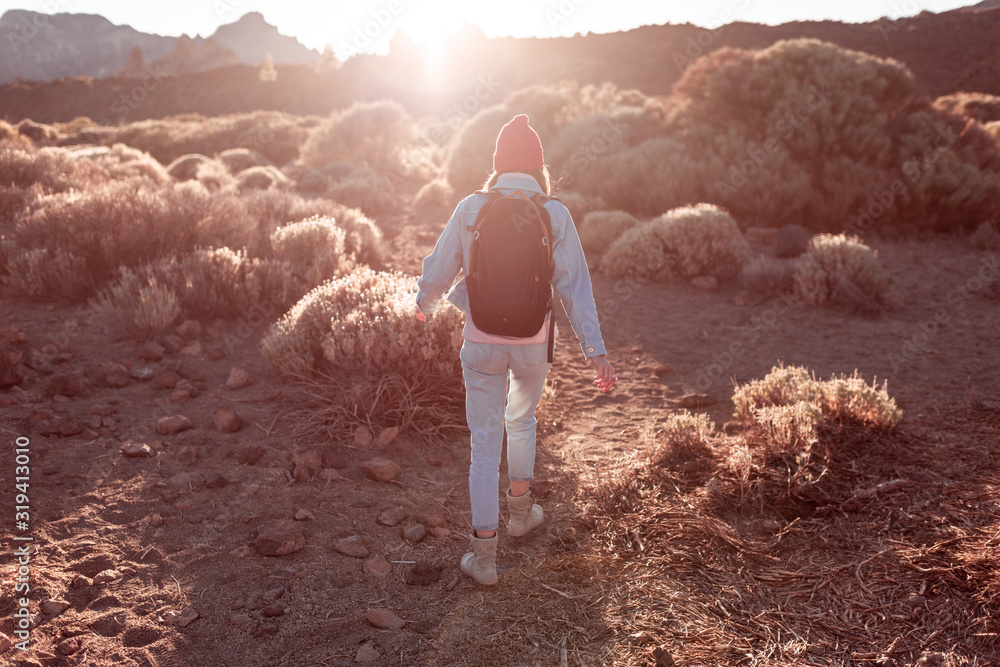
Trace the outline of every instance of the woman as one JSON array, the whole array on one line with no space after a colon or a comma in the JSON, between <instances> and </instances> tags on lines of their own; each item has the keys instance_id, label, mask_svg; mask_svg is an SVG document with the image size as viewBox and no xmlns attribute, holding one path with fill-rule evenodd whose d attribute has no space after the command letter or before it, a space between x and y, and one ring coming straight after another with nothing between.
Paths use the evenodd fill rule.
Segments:
<instances>
[{"instance_id":1,"label":"woman","mask_svg":"<svg viewBox=\"0 0 1000 667\"><path fill-rule=\"evenodd\" d=\"M466 312L461 358L466 389L466 412L471 435L470 495L473 530L471 537L473 551L462 556L461 569L483 586L497 583L496 565L497 531L499 524L499 468L504 431L506 427L509 487L506 494L509 511L508 536L521 537L543 522L543 509L533 502L529 491L533 473L537 421L535 415L548 371L548 322L531 338L515 338L490 334L478 330L471 317L466 279L451 287L460 269L468 276L472 228L487 197L473 193L459 204L438 240L431 255L425 258L418 285L417 318L423 322L432 315L444 293L451 288L447 299ZM617 381L613 368L606 358L587 265L575 226L566 207L554 199L543 204L551 221L554 271L551 283L562 302L586 357L595 365L594 382L601 391L608 391ZM503 127L497 139L493 162L494 169L483 190L499 190L503 196L527 196L550 193L549 174L544 164L542 144L525 115L518 115Z\"/></svg>"}]
</instances>

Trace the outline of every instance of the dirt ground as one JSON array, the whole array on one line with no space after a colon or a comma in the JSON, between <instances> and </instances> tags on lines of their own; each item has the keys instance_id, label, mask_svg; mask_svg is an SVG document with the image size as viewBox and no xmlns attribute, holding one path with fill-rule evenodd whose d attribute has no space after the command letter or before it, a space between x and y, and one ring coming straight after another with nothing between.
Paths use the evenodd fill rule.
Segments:
<instances>
[{"instance_id":1,"label":"dirt ground","mask_svg":"<svg viewBox=\"0 0 1000 667\"><path fill-rule=\"evenodd\" d=\"M629 556L608 553L580 521L597 488L635 460L648 424L678 409L681 396L695 392L719 400L704 409L719 427L732 416L731 384L764 376L778 361L806 366L822 376L855 371L883 381L902 409L914 456L952 488L976 481L978 510L1000 516L997 491L998 435L1000 305L980 274L996 276L996 256L978 251L962 238L873 243L902 290L901 309L868 319L837 308L806 309L778 299L750 304L733 285L711 294L686 286L628 283L593 274L610 359L618 369L619 385L605 396L592 389L589 370L567 323L563 323L551 379L553 394L542 407L536 483L548 519L537 535L517 544L500 537L501 581L496 590L480 591L458 572L468 530L467 443L461 438L417 450L404 432L383 448L290 440L291 392L270 373L255 346L267 324L258 320L227 323L174 339L162 361L144 360L135 341L116 341L83 309L0 301L0 323L18 328L27 340L13 347L35 363L23 385L0 395L4 522L0 632L13 637L16 535L30 535L31 651L7 648L0 661L13 665L97 665L252 667L291 665L556 665L653 664L654 646L682 656L685 648L667 626L649 628L653 640L636 642L626 634L645 608L660 609L662 600L622 599L624 580L644 576ZM264 557L254 547L256 532L272 519L292 519L299 511L307 545L288 556ZM393 241L397 267L415 273L443 223L406 225ZM30 527L13 531L15 441L30 439ZM867 646L861 632L832 649L805 654L799 664L845 664L839 656L854 655L851 664L873 664L884 646ZM294 481L289 455L293 448L327 446L325 479ZM963 637L936 636L919 645L944 651L947 664L992 664L1000 654L976 655L961 647ZM397 483L366 480L360 464L376 456L395 460L405 471ZM134 376L122 387L101 386L95 365L107 361L123 364ZM366 619L366 609L388 608L406 623L399 629L377 629ZM157 420L172 413L187 416L195 427L170 436L156 433ZM235 410L244 426L225 434L213 426L213 412L222 406ZM335 550L338 541L358 536L368 556L354 557ZM236 391L225 386L232 368L246 370L253 383ZM119 453L124 443L148 444L153 456L133 459ZM417 523L440 529L417 542L401 533ZM172 403L171 372L195 396ZM711 664L769 664L759 657L717 659ZM402 507L398 525L378 523L383 510ZM98 380L89 388L74 387L73 372ZM198 617L183 626L170 615L192 610ZM42 611L42 602L51 599L69 604ZM997 521L981 528L1000 540ZM973 408L991 417L971 420Z\"/></svg>"}]
</instances>

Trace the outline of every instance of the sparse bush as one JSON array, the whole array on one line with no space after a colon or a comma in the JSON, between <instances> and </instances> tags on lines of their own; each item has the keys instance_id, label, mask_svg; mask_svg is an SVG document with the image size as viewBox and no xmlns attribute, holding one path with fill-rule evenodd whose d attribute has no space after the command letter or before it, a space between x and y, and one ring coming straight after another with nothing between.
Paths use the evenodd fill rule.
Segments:
<instances>
[{"instance_id":1,"label":"sparse bush","mask_svg":"<svg viewBox=\"0 0 1000 667\"><path fill-rule=\"evenodd\" d=\"M321 166L336 160L343 160L359 166L366 166L376 169L394 171L398 169L401 149L412 140L413 132L412 121L401 105L392 101L383 101L354 103L348 110L336 112L323 124L313 130L302 149L302 161L309 166Z\"/></svg>"},{"instance_id":2,"label":"sparse bush","mask_svg":"<svg viewBox=\"0 0 1000 667\"><path fill-rule=\"evenodd\" d=\"M59 135L58 131L50 125L37 123L29 119L24 119L17 124L16 128L19 134L32 140L37 144L43 144L51 142L57 139Z\"/></svg>"},{"instance_id":3,"label":"sparse bush","mask_svg":"<svg viewBox=\"0 0 1000 667\"><path fill-rule=\"evenodd\" d=\"M983 93L960 92L939 97L934 102L934 106L940 109L960 114L975 119L981 123L1000 121L1000 96Z\"/></svg>"},{"instance_id":4,"label":"sparse bush","mask_svg":"<svg viewBox=\"0 0 1000 667\"><path fill-rule=\"evenodd\" d=\"M996 250L1000 249L1000 234L992 222L987 221L980 224L976 229L974 233L970 236L970 240L977 249L982 250Z\"/></svg>"},{"instance_id":5,"label":"sparse bush","mask_svg":"<svg viewBox=\"0 0 1000 667\"><path fill-rule=\"evenodd\" d=\"M335 183L328 188L327 193L331 198L347 206L360 209L367 215L378 215L392 211L398 208L399 204L394 192L395 188L391 182L374 170L368 169L354 169L348 177Z\"/></svg>"},{"instance_id":6,"label":"sparse bush","mask_svg":"<svg viewBox=\"0 0 1000 667\"><path fill-rule=\"evenodd\" d=\"M102 321L126 335L132 335L142 339L149 339L169 326L181 315L180 301L175 293L169 288L159 284L155 278L142 279L135 271L123 268L120 278L99 294L92 306Z\"/></svg>"},{"instance_id":7,"label":"sparse bush","mask_svg":"<svg viewBox=\"0 0 1000 667\"><path fill-rule=\"evenodd\" d=\"M62 249L33 248L25 250L14 250L5 260L7 273L2 281L16 293L24 297L40 300L52 300L63 298L73 301L88 293L92 288L84 259Z\"/></svg>"},{"instance_id":8,"label":"sparse bush","mask_svg":"<svg viewBox=\"0 0 1000 667\"><path fill-rule=\"evenodd\" d=\"M687 411L668 415L661 429L655 433L655 446L649 454L652 466L672 468L682 464L709 458L711 454L709 442L715 430L715 425L704 413L692 414Z\"/></svg>"},{"instance_id":9,"label":"sparse bush","mask_svg":"<svg viewBox=\"0 0 1000 667\"><path fill-rule=\"evenodd\" d=\"M341 275L353 263L345 254L345 231L337 226L334 219L318 217L280 227L270 236L275 259L287 262L303 272L307 283L312 287L318 285L328 279Z\"/></svg>"},{"instance_id":10,"label":"sparse bush","mask_svg":"<svg viewBox=\"0 0 1000 667\"><path fill-rule=\"evenodd\" d=\"M255 166L242 171L236 176L236 186L239 193L251 190L287 189L290 183L287 177L277 168L273 166Z\"/></svg>"},{"instance_id":11,"label":"sparse bush","mask_svg":"<svg viewBox=\"0 0 1000 667\"><path fill-rule=\"evenodd\" d=\"M50 147L39 149L14 142L4 141L0 143L0 188L26 188L37 184L45 193L64 192L71 189L83 190L106 182L108 178L106 172L97 164L88 160L77 160L66 149Z\"/></svg>"},{"instance_id":12,"label":"sparse bush","mask_svg":"<svg viewBox=\"0 0 1000 667\"><path fill-rule=\"evenodd\" d=\"M741 286L753 294L766 297L779 293L790 292L794 284L794 263L789 260L763 255L758 255L749 260L744 267L740 278Z\"/></svg>"},{"instance_id":13,"label":"sparse bush","mask_svg":"<svg viewBox=\"0 0 1000 667\"><path fill-rule=\"evenodd\" d=\"M601 271L616 277L647 276L660 281L669 281L706 275L712 275L721 280L733 277L739 273L749 253L749 247L729 213L713 205L700 204L696 206L675 209L651 221L630 230L614 243L605 255L601 264Z\"/></svg>"},{"instance_id":14,"label":"sparse bush","mask_svg":"<svg viewBox=\"0 0 1000 667\"><path fill-rule=\"evenodd\" d=\"M597 254L602 254L619 238L626 232L638 224L638 220L633 216L623 211L596 211L585 214L579 227L579 235L585 251Z\"/></svg>"},{"instance_id":15,"label":"sparse bush","mask_svg":"<svg viewBox=\"0 0 1000 667\"><path fill-rule=\"evenodd\" d=\"M582 221L587 214L608 209L607 203L600 197L573 191L557 192L557 197L569 211L574 221Z\"/></svg>"},{"instance_id":16,"label":"sparse bush","mask_svg":"<svg viewBox=\"0 0 1000 667\"><path fill-rule=\"evenodd\" d=\"M6 121L0 120L0 142L15 139L18 135L18 133L12 125Z\"/></svg>"},{"instance_id":17,"label":"sparse bush","mask_svg":"<svg viewBox=\"0 0 1000 667\"><path fill-rule=\"evenodd\" d=\"M270 166L271 162L268 158L256 151L246 148L232 148L222 151L217 155L217 159L224 164L231 174L237 174L253 167L266 166Z\"/></svg>"},{"instance_id":18,"label":"sparse bush","mask_svg":"<svg viewBox=\"0 0 1000 667\"><path fill-rule=\"evenodd\" d=\"M513 117L504 105L496 105L479 111L468 120L455 135L450 144L445 162L445 172L447 179L458 196L463 196L479 189L486 180L492 171L492 156L494 152L496 139L503 126Z\"/></svg>"},{"instance_id":19,"label":"sparse bush","mask_svg":"<svg viewBox=\"0 0 1000 667\"><path fill-rule=\"evenodd\" d=\"M414 204L418 207L435 208L439 207L444 208L451 207L455 205L454 199L455 195L453 190L446 180L440 179L434 179L421 187L414 197Z\"/></svg>"},{"instance_id":20,"label":"sparse bush","mask_svg":"<svg viewBox=\"0 0 1000 667\"><path fill-rule=\"evenodd\" d=\"M997 143L1000 144L1000 121L992 121L984 125L984 128L989 135L992 136Z\"/></svg>"},{"instance_id":21,"label":"sparse bush","mask_svg":"<svg viewBox=\"0 0 1000 667\"><path fill-rule=\"evenodd\" d=\"M858 239L841 234L837 235L821 234L813 237L806 252L795 261L794 291L797 298L807 305L818 306L831 301L838 290L851 289L843 284L846 282L859 289L862 294L880 307L889 307L895 305L897 297L892 276L883 269L874 251Z\"/></svg>"},{"instance_id":22,"label":"sparse bush","mask_svg":"<svg viewBox=\"0 0 1000 667\"><path fill-rule=\"evenodd\" d=\"M156 184L165 184L170 178L166 169L149 155L138 150L122 144L116 144L110 147L100 146L86 146L67 149L68 154L75 159L79 160L84 159L93 161L103 168L107 172L108 178L114 180L140 177L145 178Z\"/></svg>"},{"instance_id":23,"label":"sparse bush","mask_svg":"<svg viewBox=\"0 0 1000 667\"><path fill-rule=\"evenodd\" d=\"M211 158L200 154L188 154L177 158L168 165L166 169L169 175L174 179L180 181L193 180L198 178L198 174L203 165L212 162Z\"/></svg>"}]
</instances>

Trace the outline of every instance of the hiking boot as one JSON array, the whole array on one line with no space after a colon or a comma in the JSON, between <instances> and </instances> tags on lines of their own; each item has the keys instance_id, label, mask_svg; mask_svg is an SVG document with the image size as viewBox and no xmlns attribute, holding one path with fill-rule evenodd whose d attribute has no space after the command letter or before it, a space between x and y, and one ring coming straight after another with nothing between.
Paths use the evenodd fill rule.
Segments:
<instances>
[{"instance_id":1,"label":"hiking boot","mask_svg":"<svg viewBox=\"0 0 1000 667\"><path fill-rule=\"evenodd\" d=\"M473 578L481 586L491 586L497 583L498 579L496 571L496 553L498 537L495 533L492 538L484 539L476 537L474 532L470 537L472 544L473 552L467 553L461 558L461 570Z\"/></svg>"},{"instance_id":2,"label":"hiking boot","mask_svg":"<svg viewBox=\"0 0 1000 667\"><path fill-rule=\"evenodd\" d=\"M521 496L513 497L508 487L506 494L510 518L508 525L508 534L512 537L521 537L537 526L542 523L544 514L542 508L538 505L533 503L530 491Z\"/></svg>"}]
</instances>

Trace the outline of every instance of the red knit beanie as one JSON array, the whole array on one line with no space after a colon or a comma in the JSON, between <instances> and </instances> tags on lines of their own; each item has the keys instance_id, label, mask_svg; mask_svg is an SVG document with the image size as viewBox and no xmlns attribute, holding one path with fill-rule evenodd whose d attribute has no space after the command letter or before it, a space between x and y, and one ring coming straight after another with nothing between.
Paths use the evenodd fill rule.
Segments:
<instances>
[{"instance_id":1,"label":"red knit beanie","mask_svg":"<svg viewBox=\"0 0 1000 667\"><path fill-rule=\"evenodd\" d=\"M537 133L528 125L528 115L521 114L516 116L502 128L497 138L493 162L494 170L498 172L539 170L544 167L543 149Z\"/></svg>"}]
</instances>

